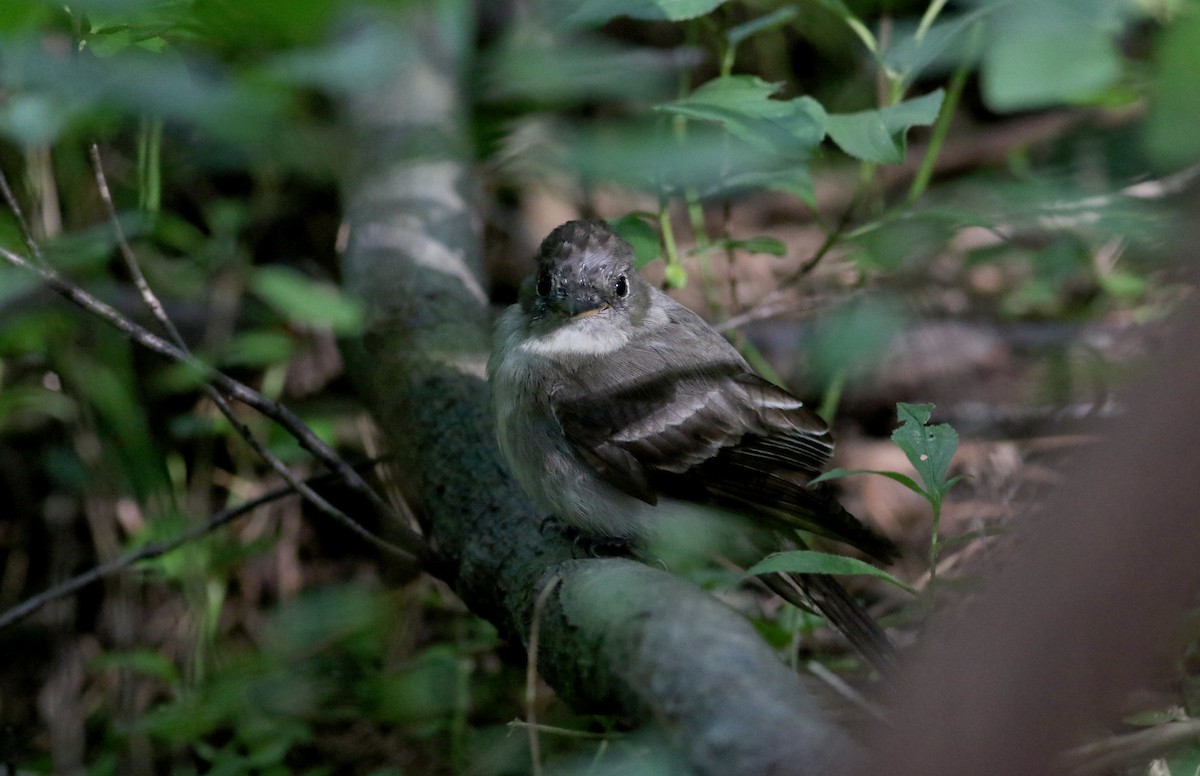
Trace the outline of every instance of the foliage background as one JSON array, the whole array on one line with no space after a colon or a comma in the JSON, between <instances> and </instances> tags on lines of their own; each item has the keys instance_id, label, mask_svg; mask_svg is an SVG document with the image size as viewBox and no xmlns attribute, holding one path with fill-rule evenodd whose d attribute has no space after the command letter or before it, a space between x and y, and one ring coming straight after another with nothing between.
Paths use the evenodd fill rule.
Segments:
<instances>
[{"instance_id":1,"label":"foliage background","mask_svg":"<svg viewBox=\"0 0 1200 776\"><path fill-rule=\"evenodd\" d=\"M1173 230L1199 153L1200 98L1192 86L1200 40L1195 3L1106 0L892 3L589 0L572 4L480 4L467 94L494 299L507 303L541 234L578 212L617 219L653 275L725 325L756 364L796 386L838 421L846 468L904 468L870 440L890 433L895 401L932 399L968 439L957 466L975 475L945 520L959 550L1035 499L1075 416L1110 412L1109 395L1163 335L1162 320L1186 290ZM342 371L336 340L362 331L361 306L338 289L339 179L349 140L339 109L348 96L367 94L419 47L402 20L409 3L94 0L72 4L8 0L0 16L0 163L49 262L121 310L137 309L94 179L88 148L97 143L126 235L185 338L204 359L284 400L351 459L376 455L378 437ZM399 575L356 539L293 502L280 502L222 531L49 606L0 634L0 759L36 772L189 772L520 773L531 768L525 740L504 727L523 708L523 659L438 582ZM0 608L278 484L198 391L195 375L144 353L43 290L29 274L0 266L0 484L11 506L0 520ZM749 593L729 593L729 576L708 570L699 580L726 593L786 656L818 656L854 673L810 621ZM929 544L928 512L870 484L847 481L847 498L916 550ZM551 761L642 753L637 740L546 738ZM620 722L576 717L541 686L534 702L552 723L604 733ZM297 444L267 421L244 416L302 474L312 468ZM922 608L870 589L902 629ZM16 218L0 213L0 246L25 250ZM1161 708L1194 711L1194 680L1176 697L1155 698ZM1173 772L1194 772L1195 747L1170 763ZM925 589L923 562L897 571ZM355 514L352 495L330 492Z\"/></svg>"}]
</instances>

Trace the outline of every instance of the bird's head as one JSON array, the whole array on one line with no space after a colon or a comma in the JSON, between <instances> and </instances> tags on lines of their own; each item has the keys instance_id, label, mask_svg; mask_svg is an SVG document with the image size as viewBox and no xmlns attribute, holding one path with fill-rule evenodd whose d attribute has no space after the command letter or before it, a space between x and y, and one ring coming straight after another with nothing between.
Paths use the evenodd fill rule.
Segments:
<instances>
[{"instance_id":1,"label":"bird's head","mask_svg":"<svg viewBox=\"0 0 1200 776\"><path fill-rule=\"evenodd\" d=\"M537 272L526 281L522 294L523 307L532 318L556 325L566 321L579 321L596 315L614 319L634 316L649 303L649 288L636 272L631 245L612 231L604 222L576 220L565 223L553 230L540 245Z\"/></svg>"}]
</instances>

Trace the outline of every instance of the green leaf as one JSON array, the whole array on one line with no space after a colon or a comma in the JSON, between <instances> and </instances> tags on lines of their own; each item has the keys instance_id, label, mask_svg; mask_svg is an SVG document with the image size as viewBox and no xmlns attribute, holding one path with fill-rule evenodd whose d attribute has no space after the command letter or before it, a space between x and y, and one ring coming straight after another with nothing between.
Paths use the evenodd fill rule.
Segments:
<instances>
[{"instance_id":1,"label":"green leaf","mask_svg":"<svg viewBox=\"0 0 1200 776\"><path fill-rule=\"evenodd\" d=\"M984 54L982 65L982 93L989 107L998 112L1032 109L1079 101L1092 97L1116 81L1121 73L1121 62L1109 32L1084 9L1066 9L1063 3L1053 4L1047 9L1038 4L1026 2L1019 5L998 24L991 44Z\"/></svg>"},{"instance_id":2,"label":"green leaf","mask_svg":"<svg viewBox=\"0 0 1200 776\"><path fill-rule=\"evenodd\" d=\"M915 595L918 591L885 571L861 560L845 556L808 550L798 550L773 553L751 567L745 572L749 577L773 573L821 574L838 575L870 576L882 579Z\"/></svg>"},{"instance_id":3,"label":"green leaf","mask_svg":"<svg viewBox=\"0 0 1200 776\"><path fill-rule=\"evenodd\" d=\"M736 46L756 33L777 27L787 23L797 16L799 11L795 5L784 5L770 13L735 26L726 32L726 40L732 46Z\"/></svg>"},{"instance_id":4,"label":"green leaf","mask_svg":"<svg viewBox=\"0 0 1200 776\"><path fill-rule=\"evenodd\" d=\"M812 480L810 484L816 484L827 481L862 474L874 474L886 477L893 480L920 495L927 497L925 491L911 477L899 472L884 470L849 470L836 467Z\"/></svg>"},{"instance_id":5,"label":"green leaf","mask_svg":"<svg viewBox=\"0 0 1200 776\"><path fill-rule=\"evenodd\" d=\"M659 257L660 247L658 234L652 226L647 222L642 214L630 213L608 222L614 232L631 244L634 250L636 266L640 269Z\"/></svg>"},{"instance_id":6,"label":"green leaf","mask_svg":"<svg viewBox=\"0 0 1200 776\"><path fill-rule=\"evenodd\" d=\"M286 267L268 266L255 269L250 284L257 295L288 320L298 323L328 327L339 335L353 334L361 328L363 311L361 303L345 296L333 286L314 280Z\"/></svg>"},{"instance_id":7,"label":"green leaf","mask_svg":"<svg viewBox=\"0 0 1200 776\"><path fill-rule=\"evenodd\" d=\"M801 170L794 159L785 159L780 152L765 152L747 143L731 143L728 133L716 125L704 124L689 126L685 143L663 130L662 122L593 122L577 128L559 128L561 135L549 131L529 153L528 159L515 159L517 165L527 162L537 168L556 161L593 181L608 180L645 189L659 196L671 196L691 187L701 199L725 191L762 171ZM557 161L554 153L561 148Z\"/></svg>"},{"instance_id":8,"label":"green leaf","mask_svg":"<svg viewBox=\"0 0 1200 776\"><path fill-rule=\"evenodd\" d=\"M919 26L914 22L906 32L902 32L884 54L883 64L886 69L900 76L905 87L914 82L931 66L944 66L948 70L970 54L965 49L969 39L962 34L974 28L976 23L997 9L998 4L985 4L971 12L956 16L945 16L926 30L924 35L919 41L915 36Z\"/></svg>"},{"instance_id":9,"label":"green leaf","mask_svg":"<svg viewBox=\"0 0 1200 776\"><path fill-rule=\"evenodd\" d=\"M1200 133L1195 132L1200 123L1200 89L1195 88L1195 78L1200 69L1200 17L1192 13L1165 30L1154 49L1159 75L1154 85L1150 110L1145 126L1145 143L1149 154L1160 167L1167 169L1193 164L1200 159Z\"/></svg>"},{"instance_id":10,"label":"green leaf","mask_svg":"<svg viewBox=\"0 0 1200 776\"><path fill-rule=\"evenodd\" d=\"M905 133L913 126L931 124L936 118L944 96L944 91L939 89L926 95L882 109L846 114L829 114L826 120L826 126L832 140L848 154L869 162L882 163L900 163L904 161Z\"/></svg>"},{"instance_id":11,"label":"green leaf","mask_svg":"<svg viewBox=\"0 0 1200 776\"><path fill-rule=\"evenodd\" d=\"M800 97L789 100L771 99L781 85L768 83L755 76L728 76L708 81L687 97L657 106L655 110L718 124L730 133L762 150L781 154L797 160L805 160L824 138L826 115L823 107L810 97Z\"/></svg>"},{"instance_id":12,"label":"green leaf","mask_svg":"<svg viewBox=\"0 0 1200 776\"><path fill-rule=\"evenodd\" d=\"M932 501L939 501L951 484L946 482L946 473L958 444L958 433L948 424L927 426L934 404L910 404L901 402L897 404L897 412L901 425L892 434L892 440L905 454L920 476Z\"/></svg>"},{"instance_id":13,"label":"green leaf","mask_svg":"<svg viewBox=\"0 0 1200 776\"><path fill-rule=\"evenodd\" d=\"M263 366L274 364L285 363L291 356L293 349L292 339L282 332L270 331L248 331L233 338L227 345L220 361L222 366Z\"/></svg>"},{"instance_id":14,"label":"green leaf","mask_svg":"<svg viewBox=\"0 0 1200 776\"><path fill-rule=\"evenodd\" d=\"M681 21L698 17L708 13L725 2L725 0L580 0L570 18L573 23L592 25L603 24L618 16L626 16L632 19Z\"/></svg>"}]
</instances>

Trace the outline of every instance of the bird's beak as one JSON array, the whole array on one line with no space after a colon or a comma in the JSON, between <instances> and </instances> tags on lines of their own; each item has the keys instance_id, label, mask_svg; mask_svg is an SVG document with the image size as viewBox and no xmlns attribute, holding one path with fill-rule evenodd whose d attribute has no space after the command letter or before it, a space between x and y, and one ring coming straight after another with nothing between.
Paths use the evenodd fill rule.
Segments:
<instances>
[{"instance_id":1,"label":"bird's beak","mask_svg":"<svg viewBox=\"0 0 1200 776\"><path fill-rule=\"evenodd\" d=\"M608 305L605 304L600 306L584 310L571 316L571 320L580 320L594 315L608 309Z\"/></svg>"},{"instance_id":2,"label":"bird's beak","mask_svg":"<svg viewBox=\"0 0 1200 776\"><path fill-rule=\"evenodd\" d=\"M565 317L574 320L580 320L608 309L609 305L602 300L599 295L587 294L566 295L553 300L550 305Z\"/></svg>"}]
</instances>

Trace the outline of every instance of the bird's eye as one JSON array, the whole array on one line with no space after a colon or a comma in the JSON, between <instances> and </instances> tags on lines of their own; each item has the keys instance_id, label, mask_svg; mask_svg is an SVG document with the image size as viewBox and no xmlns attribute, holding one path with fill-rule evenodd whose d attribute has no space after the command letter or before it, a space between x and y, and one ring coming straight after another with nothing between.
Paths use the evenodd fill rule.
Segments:
<instances>
[{"instance_id":1,"label":"bird's eye","mask_svg":"<svg viewBox=\"0 0 1200 776\"><path fill-rule=\"evenodd\" d=\"M552 278L548 272L543 272L538 277L536 285L536 292L539 297L546 297L552 292Z\"/></svg>"},{"instance_id":2,"label":"bird's eye","mask_svg":"<svg viewBox=\"0 0 1200 776\"><path fill-rule=\"evenodd\" d=\"M614 292L618 297L623 298L627 295L629 290L626 275L619 275L614 284Z\"/></svg>"}]
</instances>

